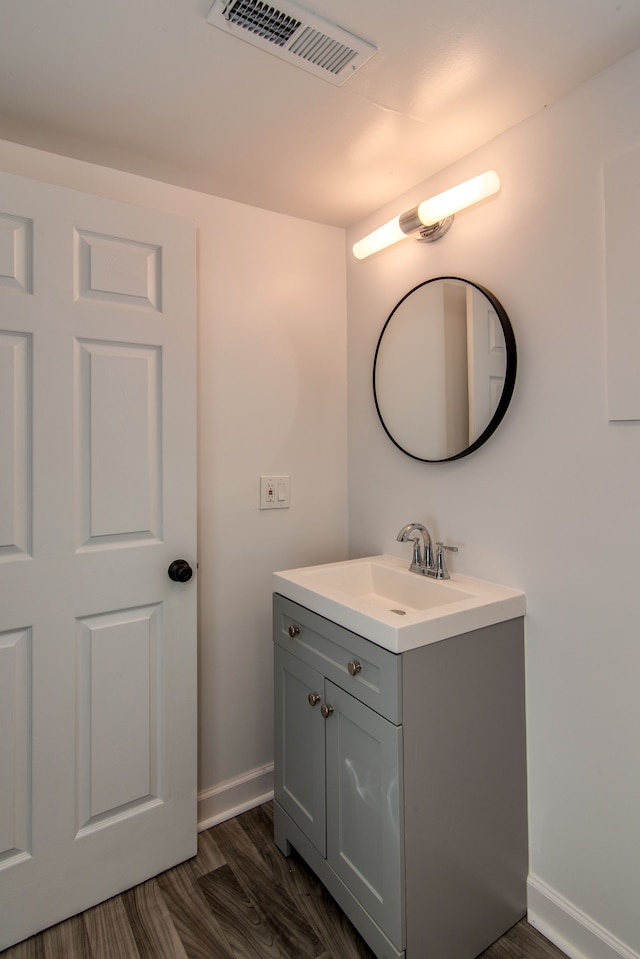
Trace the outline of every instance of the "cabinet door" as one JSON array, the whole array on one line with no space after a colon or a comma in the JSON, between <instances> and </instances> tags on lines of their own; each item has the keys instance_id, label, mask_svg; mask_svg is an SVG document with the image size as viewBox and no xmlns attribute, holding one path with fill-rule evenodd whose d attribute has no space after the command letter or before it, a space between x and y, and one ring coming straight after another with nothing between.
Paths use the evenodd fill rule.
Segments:
<instances>
[{"instance_id":1,"label":"cabinet door","mask_svg":"<svg viewBox=\"0 0 640 959\"><path fill-rule=\"evenodd\" d=\"M386 935L400 951L404 948L404 924L403 920L404 882L402 798L402 730L330 682L326 680L326 701L334 708L326 723L327 809L327 861Z\"/></svg>"},{"instance_id":2,"label":"cabinet door","mask_svg":"<svg viewBox=\"0 0 640 959\"><path fill-rule=\"evenodd\" d=\"M324 700L324 676L277 645L275 651L275 798L323 856L326 855L325 821L326 817L325 786L325 722L319 709Z\"/></svg>"}]
</instances>

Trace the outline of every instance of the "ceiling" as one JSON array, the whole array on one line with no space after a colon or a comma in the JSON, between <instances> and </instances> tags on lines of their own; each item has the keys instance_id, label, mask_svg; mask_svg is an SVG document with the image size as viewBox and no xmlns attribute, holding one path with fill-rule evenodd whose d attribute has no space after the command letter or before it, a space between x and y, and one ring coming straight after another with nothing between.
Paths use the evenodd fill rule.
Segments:
<instances>
[{"instance_id":1,"label":"ceiling","mask_svg":"<svg viewBox=\"0 0 640 959\"><path fill-rule=\"evenodd\" d=\"M379 52L342 86L334 86L206 23L211 0L0 0L0 137L280 212L340 226L349 225L537 111L640 46L640 0L405 0L305 0L305 7L376 45Z\"/></svg>"}]
</instances>

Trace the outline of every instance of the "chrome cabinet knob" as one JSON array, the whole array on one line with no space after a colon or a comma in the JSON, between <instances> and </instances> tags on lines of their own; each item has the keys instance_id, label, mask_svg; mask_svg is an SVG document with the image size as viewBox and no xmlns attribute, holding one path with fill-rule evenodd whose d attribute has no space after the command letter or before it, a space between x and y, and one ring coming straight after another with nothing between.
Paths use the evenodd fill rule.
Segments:
<instances>
[{"instance_id":1,"label":"chrome cabinet knob","mask_svg":"<svg viewBox=\"0 0 640 959\"><path fill-rule=\"evenodd\" d=\"M347 667L348 671L351 676L356 676L362 669L362 665L358 660L353 660L348 662Z\"/></svg>"},{"instance_id":2,"label":"chrome cabinet knob","mask_svg":"<svg viewBox=\"0 0 640 959\"><path fill-rule=\"evenodd\" d=\"M324 719L328 719L332 715L334 711L334 707L329 704L323 704L321 707L321 713Z\"/></svg>"},{"instance_id":3,"label":"chrome cabinet knob","mask_svg":"<svg viewBox=\"0 0 640 959\"><path fill-rule=\"evenodd\" d=\"M311 706L316 706L320 702L321 698L320 694L311 691L308 695L308 701Z\"/></svg>"},{"instance_id":4,"label":"chrome cabinet knob","mask_svg":"<svg viewBox=\"0 0 640 959\"><path fill-rule=\"evenodd\" d=\"M295 638L300 633L300 629L297 625L293 624L288 627L288 634L291 638Z\"/></svg>"}]
</instances>

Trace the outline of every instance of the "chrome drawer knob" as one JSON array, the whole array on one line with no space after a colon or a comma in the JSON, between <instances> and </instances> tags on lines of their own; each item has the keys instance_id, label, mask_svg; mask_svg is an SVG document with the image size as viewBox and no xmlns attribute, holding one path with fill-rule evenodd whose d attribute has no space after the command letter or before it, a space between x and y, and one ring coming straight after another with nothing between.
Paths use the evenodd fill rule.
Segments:
<instances>
[{"instance_id":1,"label":"chrome drawer knob","mask_svg":"<svg viewBox=\"0 0 640 959\"><path fill-rule=\"evenodd\" d=\"M347 667L348 671L351 676L356 676L362 669L362 665L358 660L353 660L348 662Z\"/></svg>"},{"instance_id":2,"label":"chrome drawer knob","mask_svg":"<svg viewBox=\"0 0 640 959\"><path fill-rule=\"evenodd\" d=\"M293 624L288 627L288 634L292 639L299 635L300 629L297 625Z\"/></svg>"},{"instance_id":3,"label":"chrome drawer knob","mask_svg":"<svg viewBox=\"0 0 640 959\"><path fill-rule=\"evenodd\" d=\"M324 719L328 719L332 715L334 711L334 707L329 704L323 704L321 707L321 713Z\"/></svg>"},{"instance_id":4,"label":"chrome drawer knob","mask_svg":"<svg viewBox=\"0 0 640 959\"><path fill-rule=\"evenodd\" d=\"M320 702L321 698L320 694L313 692L308 693L308 701L311 706L316 706Z\"/></svg>"}]
</instances>

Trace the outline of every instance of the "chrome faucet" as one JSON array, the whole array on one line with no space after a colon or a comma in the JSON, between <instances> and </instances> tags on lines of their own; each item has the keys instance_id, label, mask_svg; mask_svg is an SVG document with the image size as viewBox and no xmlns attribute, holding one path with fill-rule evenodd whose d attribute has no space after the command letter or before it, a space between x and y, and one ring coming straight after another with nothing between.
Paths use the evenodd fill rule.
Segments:
<instances>
[{"instance_id":1,"label":"chrome faucet","mask_svg":"<svg viewBox=\"0 0 640 959\"><path fill-rule=\"evenodd\" d=\"M436 550L435 563L433 559L433 550L431 537L429 531L424 525L417 523L411 523L404 526L397 535L397 542L413 542L413 552L410 571L440 579L449 579L450 575L447 569L444 554L445 550L456 552L459 547L451 546L445 546L440 540L436 544ZM414 532L418 532L422 536L410 536Z\"/></svg>"},{"instance_id":2,"label":"chrome faucet","mask_svg":"<svg viewBox=\"0 0 640 959\"><path fill-rule=\"evenodd\" d=\"M404 526L397 535L397 542L406 542L411 541L413 544L413 555L410 570L427 576L429 570L432 566L432 545L430 533L426 527L418 523L411 523ZM420 532L423 546L421 546L420 537L409 535L414 532Z\"/></svg>"}]
</instances>

